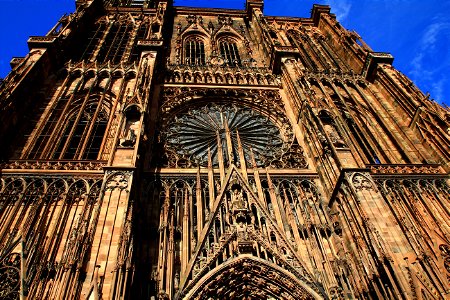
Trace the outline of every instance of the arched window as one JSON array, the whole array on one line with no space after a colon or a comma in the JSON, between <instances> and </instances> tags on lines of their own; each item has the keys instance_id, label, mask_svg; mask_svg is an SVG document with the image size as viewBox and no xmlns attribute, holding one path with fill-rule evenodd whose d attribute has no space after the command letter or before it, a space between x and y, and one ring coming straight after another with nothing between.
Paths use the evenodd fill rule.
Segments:
<instances>
[{"instance_id":1,"label":"arched window","mask_svg":"<svg viewBox=\"0 0 450 300\"><path fill-rule=\"evenodd\" d=\"M98 115L93 124L92 132L91 130L90 134L89 139L82 157L83 159L92 160L96 160L100 150L106 130L108 122L108 116L107 111L101 110Z\"/></svg>"},{"instance_id":2,"label":"arched window","mask_svg":"<svg viewBox=\"0 0 450 300\"><path fill-rule=\"evenodd\" d=\"M204 65L205 63L205 49L204 42L201 38L195 37L194 37L187 39L185 42L185 63L189 65Z\"/></svg>"},{"instance_id":3,"label":"arched window","mask_svg":"<svg viewBox=\"0 0 450 300\"><path fill-rule=\"evenodd\" d=\"M53 159L78 159L76 158L91 160L97 159L106 129L108 121L108 114L102 107L98 107L99 103L96 101L86 105L83 111L75 111L67 120L63 126L62 134L57 142L58 144L53 154Z\"/></svg>"},{"instance_id":4,"label":"arched window","mask_svg":"<svg viewBox=\"0 0 450 300\"><path fill-rule=\"evenodd\" d=\"M225 58L225 63L231 66L237 66L241 65L241 61L238 49L238 47L235 41L231 40L223 40L219 43L220 51L221 55L224 60Z\"/></svg>"},{"instance_id":5,"label":"arched window","mask_svg":"<svg viewBox=\"0 0 450 300\"><path fill-rule=\"evenodd\" d=\"M131 36L132 24L123 23L123 24L117 22L112 24L106 37L100 49L96 60L102 63L110 61L114 64L120 63L122 57L125 53L129 38Z\"/></svg>"},{"instance_id":6,"label":"arched window","mask_svg":"<svg viewBox=\"0 0 450 300\"><path fill-rule=\"evenodd\" d=\"M99 44L105 33L105 31L107 27L108 26L106 22L102 21L102 22L96 24L96 25L92 30L90 36L88 40L88 44L81 57L81 60L86 60L91 59L94 54Z\"/></svg>"},{"instance_id":7,"label":"arched window","mask_svg":"<svg viewBox=\"0 0 450 300\"><path fill-rule=\"evenodd\" d=\"M39 129L36 137L30 140L30 145L21 155L22 159L64 159L87 160L96 160L101 151L110 116L111 104L109 100L104 98L101 102L98 96L88 97L81 92L70 104L68 97L61 97L52 113L44 117L45 121L43 127Z\"/></svg>"}]
</instances>

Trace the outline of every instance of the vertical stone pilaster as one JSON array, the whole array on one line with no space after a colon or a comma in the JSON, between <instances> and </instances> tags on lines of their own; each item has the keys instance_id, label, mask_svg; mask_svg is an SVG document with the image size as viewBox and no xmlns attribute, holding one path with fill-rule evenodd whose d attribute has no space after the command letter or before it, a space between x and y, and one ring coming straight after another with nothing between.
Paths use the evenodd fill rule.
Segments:
<instances>
[{"instance_id":1,"label":"vertical stone pilaster","mask_svg":"<svg viewBox=\"0 0 450 300\"><path fill-rule=\"evenodd\" d=\"M101 195L98 220L92 243L90 255L86 270L86 279L83 286L82 296L86 297L91 294L95 287L99 291L101 299L116 299L118 294L117 286L121 284L117 280L117 273L120 266L123 265L123 258L119 262L119 251L122 243L129 243L130 239L124 239L123 231L126 229L127 213L130 208L130 191L133 178L133 172L125 170L107 170L104 177L103 191ZM92 280L98 280L97 284ZM98 272L95 277L95 272Z\"/></svg>"}]
</instances>

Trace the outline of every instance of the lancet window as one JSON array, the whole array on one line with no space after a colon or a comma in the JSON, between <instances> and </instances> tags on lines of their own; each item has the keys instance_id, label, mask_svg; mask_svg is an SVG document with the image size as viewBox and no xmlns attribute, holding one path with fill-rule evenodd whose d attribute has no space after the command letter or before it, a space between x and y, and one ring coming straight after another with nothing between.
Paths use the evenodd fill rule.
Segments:
<instances>
[{"instance_id":1,"label":"lancet window","mask_svg":"<svg viewBox=\"0 0 450 300\"><path fill-rule=\"evenodd\" d=\"M56 109L49 118L36 140L31 151L27 157L33 159L44 158L61 159L73 159L94 160L98 157L106 130L109 118L109 109L107 101L102 102L97 98L86 100L82 98L71 104L66 116L58 114L62 110Z\"/></svg>"},{"instance_id":2,"label":"lancet window","mask_svg":"<svg viewBox=\"0 0 450 300\"><path fill-rule=\"evenodd\" d=\"M108 121L107 113L103 110L99 111L96 116L96 109L98 104L94 102L86 106L85 110L77 114L73 114L68 121L66 121L64 130L57 148L52 158L75 159L78 153L81 159L96 159L99 152ZM86 147L83 147L83 141L87 141Z\"/></svg>"},{"instance_id":3,"label":"lancet window","mask_svg":"<svg viewBox=\"0 0 450 300\"><path fill-rule=\"evenodd\" d=\"M109 61L114 64L120 63L123 59L133 61L137 60L139 57L139 50L137 46L138 41L148 39L150 28L152 29L152 33L159 32L159 25L157 24L150 27L149 19L144 19L140 24L138 23L136 27L129 21L125 19L121 21L109 22L103 19L96 23L90 34L87 42L87 46L80 54L81 60L95 60L101 63ZM80 57L73 57L74 60L78 60Z\"/></svg>"},{"instance_id":4,"label":"lancet window","mask_svg":"<svg viewBox=\"0 0 450 300\"><path fill-rule=\"evenodd\" d=\"M237 66L241 65L241 61L238 49L238 47L235 41L228 39L226 40L222 40L220 43L220 50L221 56L225 59L225 63L231 66Z\"/></svg>"},{"instance_id":5,"label":"lancet window","mask_svg":"<svg viewBox=\"0 0 450 300\"><path fill-rule=\"evenodd\" d=\"M185 63L189 65L204 65L205 63L205 46L204 42L201 38L197 37L190 37L192 38L188 38L185 42Z\"/></svg>"},{"instance_id":6,"label":"lancet window","mask_svg":"<svg viewBox=\"0 0 450 300\"><path fill-rule=\"evenodd\" d=\"M118 64L122 58L126 49L131 32L133 28L132 24L122 23L117 22L112 24L106 37L100 49L99 53L97 57L97 61L102 62L110 61L114 64Z\"/></svg>"},{"instance_id":7,"label":"lancet window","mask_svg":"<svg viewBox=\"0 0 450 300\"><path fill-rule=\"evenodd\" d=\"M103 21L98 23L97 23L95 27L92 31L90 36L88 40L88 45L82 55L82 59L85 60L89 59L93 56L96 49L99 43L103 37L106 29L107 27L107 23Z\"/></svg>"}]
</instances>

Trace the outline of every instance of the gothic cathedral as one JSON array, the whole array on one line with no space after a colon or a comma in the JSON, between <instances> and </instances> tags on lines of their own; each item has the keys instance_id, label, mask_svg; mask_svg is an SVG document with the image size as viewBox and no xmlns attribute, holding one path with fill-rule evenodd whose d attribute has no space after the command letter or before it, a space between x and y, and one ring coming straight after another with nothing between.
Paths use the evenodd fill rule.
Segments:
<instances>
[{"instance_id":1,"label":"gothic cathedral","mask_svg":"<svg viewBox=\"0 0 450 300\"><path fill-rule=\"evenodd\" d=\"M342 27L328 6L314 5L309 18L271 17L263 15L263 0L247 0L243 10L178 7L170 0L76 0L76 12L64 16L45 36L30 36L28 56L11 60L12 71L0 84L0 299L164 300L387 299L450 299L450 111L430 100L410 80L392 66L393 58L389 53L375 52L357 34Z\"/></svg>"}]
</instances>

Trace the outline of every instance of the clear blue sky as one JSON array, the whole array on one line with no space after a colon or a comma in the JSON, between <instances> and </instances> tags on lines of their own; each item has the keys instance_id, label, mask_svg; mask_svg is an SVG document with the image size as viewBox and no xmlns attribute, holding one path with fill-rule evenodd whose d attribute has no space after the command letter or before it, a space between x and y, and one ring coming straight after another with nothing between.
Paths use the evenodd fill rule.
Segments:
<instances>
[{"instance_id":1,"label":"clear blue sky","mask_svg":"<svg viewBox=\"0 0 450 300\"><path fill-rule=\"evenodd\" d=\"M395 58L394 66L409 77L425 92L429 92L438 103L450 105L450 0L292 0L265 0L265 15L309 17L313 3L326 4L331 5L332 12L336 14L338 19L346 28L356 30L369 45L376 51L390 52ZM64 13L74 11L74 0L0 0L0 77L5 77L10 70L9 62L12 57L26 55L27 51L26 41L30 35L44 35ZM246 0L175 0L175 5L184 6L243 8Z\"/></svg>"}]
</instances>

